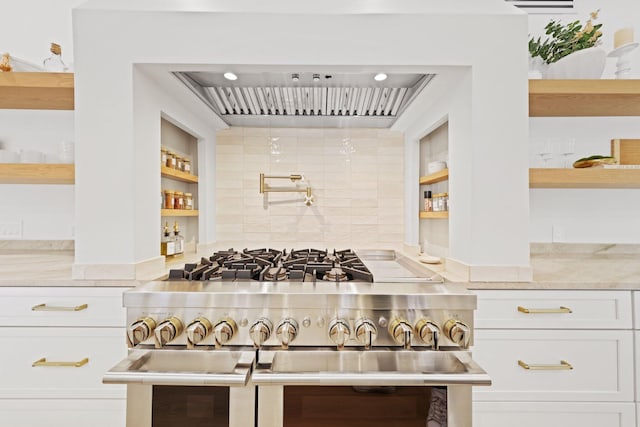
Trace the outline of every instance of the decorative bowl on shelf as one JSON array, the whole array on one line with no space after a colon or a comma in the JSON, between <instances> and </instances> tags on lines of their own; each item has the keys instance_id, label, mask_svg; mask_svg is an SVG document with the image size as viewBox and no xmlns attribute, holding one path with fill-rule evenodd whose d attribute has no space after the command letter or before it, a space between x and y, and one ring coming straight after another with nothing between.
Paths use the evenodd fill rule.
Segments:
<instances>
[{"instance_id":1,"label":"decorative bowl on shelf","mask_svg":"<svg viewBox=\"0 0 640 427\"><path fill-rule=\"evenodd\" d=\"M602 48L596 47L580 50L563 57L559 60L544 67L541 70L544 79L600 79L605 67L607 54Z\"/></svg>"},{"instance_id":2,"label":"decorative bowl on shelf","mask_svg":"<svg viewBox=\"0 0 640 427\"><path fill-rule=\"evenodd\" d=\"M445 161L432 161L427 164L427 168L428 174L433 174L443 170L446 169L447 165Z\"/></svg>"}]
</instances>

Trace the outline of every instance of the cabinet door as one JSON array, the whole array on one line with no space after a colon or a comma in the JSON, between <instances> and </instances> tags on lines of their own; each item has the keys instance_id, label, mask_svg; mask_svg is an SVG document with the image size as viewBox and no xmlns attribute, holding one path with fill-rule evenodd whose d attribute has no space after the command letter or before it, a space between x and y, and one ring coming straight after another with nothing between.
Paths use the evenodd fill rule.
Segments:
<instances>
[{"instance_id":1,"label":"cabinet door","mask_svg":"<svg viewBox=\"0 0 640 427\"><path fill-rule=\"evenodd\" d=\"M512 329L516 328L535 329L632 329L631 291L581 291L523 290L491 291L475 291L478 296L478 307L475 314L475 327L482 329Z\"/></svg>"},{"instance_id":2,"label":"cabinet door","mask_svg":"<svg viewBox=\"0 0 640 427\"><path fill-rule=\"evenodd\" d=\"M103 374L127 355L124 328L0 328L0 340L3 346L2 362L0 366L0 398L26 399L31 398L55 398L59 399L74 398L123 398L126 393L125 385L102 385ZM44 358L49 362L77 362L79 366L47 366L40 360ZM36 361L41 361L40 366L33 366Z\"/></svg>"},{"instance_id":3,"label":"cabinet door","mask_svg":"<svg viewBox=\"0 0 640 427\"><path fill-rule=\"evenodd\" d=\"M88 326L95 326L124 327L126 323L126 313L122 301L122 293L125 288L50 287L26 288L7 287L0 289L0 326Z\"/></svg>"},{"instance_id":4,"label":"cabinet door","mask_svg":"<svg viewBox=\"0 0 640 427\"><path fill-rule=\"evenodd\" d=\"M35 399L10 399L4 400L0 399L0 425L14 427L88 427L125 427L126 413L126 399L121 399L88 399L82 400L48 399L43 400Z\"/></svg>"},{"instance_id":5,"label":"cabinet door","mask_svg":"<svg viewBox=\"0 0 640 427\"><path fill-rule=\"evenodd\" d=\"M542 403L538 402L473 402L473 427L480 427L566 427L570 426L579 427L635 427L635 409L633 404L627 403L591 403L557 402Z\"/></svg>"},{"instance_id":6,"label":"cabinet door","mask_svg":"<svg viewBox=\"0 0 640 427\"><path fill-rule=\"evenodd\" d=\"M575 401L630 402L634 401L633 356L633 331L554 330L477 330L473 357L486 371L492 379L492 387L474 387L475 400L510 401Z\"/></svg>"}]
</instances>

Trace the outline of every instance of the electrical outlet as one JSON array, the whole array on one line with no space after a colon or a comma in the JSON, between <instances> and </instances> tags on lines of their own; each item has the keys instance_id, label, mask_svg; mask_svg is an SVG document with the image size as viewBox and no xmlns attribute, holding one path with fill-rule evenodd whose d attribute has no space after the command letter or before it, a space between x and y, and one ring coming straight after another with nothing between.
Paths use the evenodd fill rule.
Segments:
<instances>
[{"instance_id":1,"label":"electrical outlet","mask_svg":"<svg viewBox=\"0 0 640 427\"><path fill-rule=\"evenodd\" d=\"M564 229L563 227L554 225L553 227L552 225L552 242L566 242Z\"/></svg>"},{"instance_id":2,"label":"electrical outlet","mask_svg":"<svg viewBox=\"0 0 640 427\"><path fill-rule=\"evenodd\" d=\"M22 239L22 221L19 222L8 222L0 223L0 239Z\"/></svg>"}]
</instances>

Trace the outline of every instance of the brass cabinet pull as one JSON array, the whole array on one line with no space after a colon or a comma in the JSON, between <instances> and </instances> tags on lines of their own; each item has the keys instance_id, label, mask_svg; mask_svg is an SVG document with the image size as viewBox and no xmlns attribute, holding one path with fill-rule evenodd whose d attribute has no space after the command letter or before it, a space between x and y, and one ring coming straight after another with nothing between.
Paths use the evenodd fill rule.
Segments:
<instances>
[{"instance_id":1,"label":"brass cabinet pull","mask_svg":"<svg viewBox=\"0 0 640 427\"><path fill-rule=\"evenodd\" d=\"M88 308L88 304L83 304L73 307L48 306L47 304L40 304L32 307L32 311L80 311L84 310Z\"/></svg>"},{"instance_id":2,"label":"brass cabinet pull","mask_svg":"<svg viewBox=\"0 0 640 427\"><path fill-rule=\"evenodd\" d=\"M572 370L573 366L565 360L561 360L559 365L532 365L528 364L521 360L518 360L518 365L527 370Z\"/></svg>"},{"instance_id":3,"label":"brass cabinet pull","mask_svg":"<svg viewBox=\"0 0 640 427\"><path fill-rule=\"evenodd\" d=\"M552 308L548 309L540 308L541 309L535 308L526 308L522 306L518 306L517 309L519 312L527 314L553 314L572 313L571 309L567 307L561 306L558 308Z\"/></svg>"},{"instance_id":4,"label":"brass cabinet pull","mask_svg":"<svg viewBox=\"0 0 640 427\"><path fill-rule=\"evenodd\" d=\"M44 357L32 363L32 367L41 367L39 366L46 367L81 367L85 365L89 362L89 358L85 358L81 360L76 362L52 361L47 361Z\"/></svg>"}]
</instances>

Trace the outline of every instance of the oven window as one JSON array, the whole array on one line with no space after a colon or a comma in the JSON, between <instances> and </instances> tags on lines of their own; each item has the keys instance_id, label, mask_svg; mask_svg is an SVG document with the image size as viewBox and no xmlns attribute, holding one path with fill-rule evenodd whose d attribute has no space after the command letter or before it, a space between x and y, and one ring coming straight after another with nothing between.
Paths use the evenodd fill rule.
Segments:
<instances>
[{"instance_id":1,"label":"oven window","mask_svg":"<svg viewBox=\"0 0 640 427\"><path fill-rule=\"evenodd\" d=\"M195 427L229 427L229 387L153 386L152 421L152 427L180 427L184 426Z\"/></svg>"},{"instance_id":2,"label":"oven window","mask_svg":"<svg viewBox=\"0 0 640 427\"><path fill-rule=\"evenodd\" d=\"M284 427L425 427L428 420L432 422L430 426L446 426L446 388L435 387L360 387L286 386L284 390Z\"/></svg>"}]
</instances>

